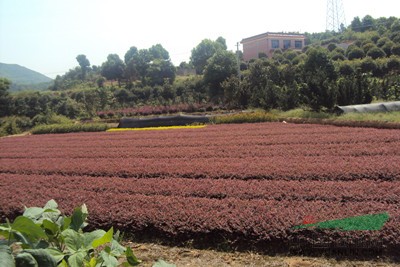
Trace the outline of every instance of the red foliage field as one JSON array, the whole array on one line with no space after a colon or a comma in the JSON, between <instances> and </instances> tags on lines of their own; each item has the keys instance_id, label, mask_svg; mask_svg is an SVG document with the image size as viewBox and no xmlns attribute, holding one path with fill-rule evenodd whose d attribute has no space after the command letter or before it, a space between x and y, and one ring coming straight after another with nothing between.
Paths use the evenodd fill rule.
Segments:
<instances>
[{"instance_id":1,"label":"red foliage field","mask_svg":"<svg viewBox=\"0 0 400 267\"><path fill-rule=\"evenodd\" d=\"M197 240L287 248L293 240L300 240L308 244L357 244L364 242L394 249L400 249L400 130L392 130L275 123L212 125L202 129L184 129L180 130L73 134L31 136L0 139L0 216L12 218L21 213L24 206L42 206L51 198L55 199L63 210L68 211L85 202L89 209L91 224L95 227L108 227L112 225L121 230L137 236L156 237L178 241ZM349 231L310 229L291 229L308 218L321 221L382 212L389 212L390 218L381 231Z\"/></svg>"}]
</instances>

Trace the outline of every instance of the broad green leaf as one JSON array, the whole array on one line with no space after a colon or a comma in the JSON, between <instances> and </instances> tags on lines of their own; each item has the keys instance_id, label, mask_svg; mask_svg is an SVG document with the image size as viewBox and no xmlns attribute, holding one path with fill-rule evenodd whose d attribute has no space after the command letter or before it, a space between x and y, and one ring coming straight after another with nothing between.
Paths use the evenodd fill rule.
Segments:
<instances>
[{"instance_id":1,"label":"broad green leaf","mask_svg":"<svg viewBox=\"0 0 400 267\"><path fill-rule=\"evenodd\" d=\"M67 260L66 262L64 258L62 261L57 267L71 267L69 266L68 265Z\"/></svg>"},{"instance_id":2,"label":"broad green leaf","mask_svg":"<svg viewBox=\"0 0 400 267\"><path fill-rule=\"evenodd\" d=\"M84 247L88 249L94 248L92 245L93 241L102 237L107 233L103 230L99 229L100 230L95 230L91 232L85 232L84 235Z\"/></svg>"},{"instance_id":3,"label":"broad green leaf","mask_svg":"<svg viewBox=\"0 0 400 267\"><path fill-rule=\"evenodd\" d=\"M176 265L175 264L171 264L166 262L163 260L159 259L152 267L176 267Z\"/></svg>"},{"instance_id":4,"label":"broad green leaf","mask_svg":"<svg viewBox=\"0 0 400 267\"><path fill-rule=\"evenodd\" d=\"M11 253L11 250L9 246L1 245L0 246L0 266L15 267L14 259Z\"/></svg>"},{"instance_id":5,"label":"broad green leaf","mask_svg":"<svg viewBox=\"0 0 400 267\"><path fill-rule=\"evenodd\" d=\"M46 249L28 249L30 250L25 250L22 252L26 252L30 254L34 257L37 262L39 267L55 267L57 266L57 262L54 257L50 254L48 253Z\"/></svg>"},{"instance_id":6,"label":"broad green leaf","mask_svg":"<svg viewBox=\"0 0 400 267\"><path fill-rule=\"evenodd\" d=\"M65 244L70 251L71 253L75 253L77 251L82 247L84 243L84 239L83 234L78 233L78 232L71 229L67 229L62 232L62 237L63 235Z\"/></svg>"},{"instance_id":7,"label":"broad green leaf","mask_svg":"<svg viewBox=\"0 0 400 267\"><path fill-rule=\"evenodd\" d=\"M109 246L105 246L104 249L105 252L109 254L111 253L111 248Z\"/></svg>"},{"instance_id":8,"label":"broad green leaf","mask_svg":"<svg viewBox=\"0 0 400 267\"><path fill-rule=\"evenodd\" d=\"M47 219L44 219L42 223L42 225L44 228L46 233L51 235L55 235L56 233L60 231L59 226L55 223L54 222Z\"/></svg>"},{"instance_id":9,"label":"broad green leaf","mask_svg":"<svg viewBox=\"0 0 400 267\"><path fill-rule=\"evenodd\" d=\"M35 221L41 217L44 211L44 209L43 208L35 207L31 207L29 208L25 208L25 210L23 214L23 216L27 217Z\"/></svg>"},{"instance_id":10,"label":"broad green leaf","mask_svg":"<svg viewBox=\"0 0 400 267\"><path fill-rule=\"evenodd\" d=\"M92 257L89 262L88 266L91 267L96 267L97 261L95 257Z\"/></svg>"},{"instance_id":11,"label":"broad green leaf","mask_svg":"<svg viewBox=\"0 0 400 267\"><path fill-rule=\"evenodd\" d=\"M0 245L0 252L6 252L10 254L11 254L11 248L7 245Z\"/></svg>"},{"instance_id":12,"label":"broad green leaf","mask_svg":"<svg viewBox=\"0 0 400 267\"><path fill-rule=\"evenodd\" d=\"M122 238L121 233L118 229L114 234L113 239L118 241L119 242L122 240L119 238Z\"/></svg>"},{"instance_id":13,"label":"broad green leaf","mask_svg":"<svg viewBox=\"0 0 400 267\"><path fill-rule=\"evenodd\" d=\"M71 217L60 217L57 221L56 223L59 225L62 231L68 229L70 227L71 221Z\"/></svg>"},{"instance_id":14,"label":"broad green leaf","mask_svg":"<svg viewBox=\"0 0 400 267\"><path fill-rule=\"evenodd\" d=\"M141 263L142 262L138 259L137 258L133 253L132 249L128 246L126 249L125 253L127 260L127 261L131 266L135 266Z\"/></svg>"},{"instance_id":15,"label":"broad green leaf","mask_svg":"<svg viewBox=\"0 0 400 267\"><path fill-rule=\"evenodd\" d=\"M82 205L82 206L75 209L71 217L71 221L70 228L76 231L77 231L85 226L85 222L88 215L87 209L85 204Z\"/></svg>"},{"instance_id":16,"label":"broad green leaf","mask_svg":"<svg viewBox=\"0 0 400 267\"><path fill-rule=\"evenodd\" d=\"M39 248L45 249L49 247L49 243L48 242L44 240L40 240L38 243L34 244L34 247L32 248L37 249L41 249Z\"/></svg>"},{"instance_id":17,"label":"broad green leaf","mask_svg":"<svg viewBox=\"0 0 400 267\"><path fill-rule=\"evenodd\" d=\"M53 257L56 261L57 262L62 262L63 258L64 260L65 254L63 252L55 248L47 248L46 250L49 254L53 256Z\"/></svg>"},{"instance_id":18,"label":"broad green leaf","mask_svg":"<svg viewBox=\"0 0 400 267\"><path fill-rule=\"evenodd\" d=\"M49 200L46 204L45 203L44 209L58 209L58 205L54 199Z\"/></svg>"},{"instance_id":19,"label":"broad green leaf","mask_svg":"<svg viewBox=\"0 0 400 267\"><path fill-rule=\"evenodd\" d=\"M8 239L10 231L12 231L11 227L6 224L2 224L1 226L0 224L0 236L4 236L3 237Z\"/></svg>"},{"instance_id":20,"label":"broad green leaf","mask_svg":"<svg viewBox=\"0 0 400 267\"><path fill-rule=\"evenodd\" d=\"M41 238L46 239L46 235L40 226L36 225L32 220L24 216L18 216L14 221L11 226L13 230L18 231L23 234L31 241L37 241Z\"/></svg>"},{"instance_id":21,"label":"broad green leaf","mask_svg":"<svg viewBox=\"0 0 400 267\"><path fill-rule=\"evenodd\" d=\"M102 237L95 240L92 243L93 248L96 248L104 244L111 242L113 239L113 227L111 227L109 231L105 233Z\"/></svg>"},{"instance_id":22,"label":"broad green leaf","mask_svg":"<svg viewBox=\"0 0 400 267\"><path fill-rule=\"evenodd\" d=\"M118 265L118 260L113 256L104 251L102 251L101 250L100 255L103 260L102 266L109 267L117 267Z\"/></svg>"},{"instance_id":23,"label":"broad green leaf","mask_svg":"<svg viewBox=\"0 0 400 267\"><path fill-rule=\"evenodd\" d=\"M125 253L126 249L126 248L119 244L120 243L116 240L114 238L111 242L111 254L118 257Z\"/></svg>"},{"instance_id":24,"label":"broad green leaf","mask_svg":"<svg viewBox=\"0 0 400 267\"><path fill-rule=\"evenodd\" d=\"M61 213L57 208L57 203L52 203L50 200L45 206L44 208L36 207L31 207L29 208L25 207L25 212L24 210L23 216L25 216L31 219L36 223L42 223L43 219L48 219L52 221L56 221L57 219L61 214Z\"/></svg>"},{"instance_id":25,"label":"broad green leaf","mask_svg":"<svg viewBox=\"0 0 400 267\"><path fill-rule=\"evenodd\" d=\"M40 218L39 222L45 220L43 219L47 219L53 222L57 222L58 218L61 217L61 212L59 210L55 209L45 209L43 213L41 218Z\"/></svg>"},{"instance_id":26,"label":"broad green leaf","mask_svg":"<svg viewBox=\"0 0 400 267\"><path fill-rule=\"evenodd\" d=\"M38 263L36 260L30 253L22 252L23 253L19 253L15 258L15 263L17 267L39 267ZM3 265L6 266L8 265ZM2 264L1 266L3 266Z\"/></svg>"},{"instance_id":27,"label":"broad green leaf","mask_svg":"<svg viewBox=\"0 0 400 267\"><path fill-rule=\"evenodd\" d=\"M79 251L71 255L68 259L68 263L70 267L81 267L85 264L84 263L85 252L81 251Z\"/></svg>"}]
</instances>

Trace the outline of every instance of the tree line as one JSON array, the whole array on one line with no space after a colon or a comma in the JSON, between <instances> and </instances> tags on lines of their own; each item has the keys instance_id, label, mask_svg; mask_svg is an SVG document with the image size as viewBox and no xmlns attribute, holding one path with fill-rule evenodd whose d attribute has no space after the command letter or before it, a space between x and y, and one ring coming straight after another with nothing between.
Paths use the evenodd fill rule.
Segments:
<instances>
[{"instance_id":1,"label":"tree line","mask_svg":"<svg viewBox=\"0 0 400 267\"><path fill-rule=\"evenodd\" d=\"M101 66L91 66L88 57L79 54L76 58L79 66L56 78L48 92L25 92L13 94L8 94L9 82L2 78L0 84L0 117L9 116L25 116L31 119L38 115L54 113L71 118L92 118L100 111L118 109L143 105L173 105L183 103L210 103L218 107L239 109L250 108L279 109L286 110L300 107L318 111L331 111L335 105L344 105L370 103L373 99L390 100L400 100L400 20L394 17L374 19L368 15L362 19L355 18L347 29L340 33L330 32L315 34L306 34L308 45L301 51L275 49L271 59L262 54L249 62L241 61L241 55L227 50L225 39L221 36L215 40L205 39L192 49L190 63L182 62L177 68L172 64L168 51L159 43L147 49L137 49L134 45L126 52L122 60L117 54L110 54Z\"/></svg>"}]
</instances>

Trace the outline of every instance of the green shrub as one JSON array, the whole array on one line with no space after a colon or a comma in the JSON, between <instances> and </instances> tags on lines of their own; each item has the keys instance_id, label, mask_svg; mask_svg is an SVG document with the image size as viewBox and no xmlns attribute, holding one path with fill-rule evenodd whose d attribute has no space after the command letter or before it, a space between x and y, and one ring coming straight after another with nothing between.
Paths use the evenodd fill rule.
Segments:
<instances>
[{"instance_id":1,"label":"green shrub","mask_svg":"<svg viewBox=\"0 0 400 267\"><path fill-rule=\"evenodd\" d=\"M217 124L232 123L247 123L264 122L268 122L279 121L279 120L278 116L272 113L257 111L258 112L240 113L227 115L223 115L214 117L211 119L213 123Z\"/></svg>"},{"instance_id":2,"label":"green shrub","mask_svg":"<svg viewBox=\"0 0 400 267\"><path fill-rule=\"evenodd\" d=\"M14 116L10 117L6 117L1 119L0 124L0 136L19 134L27 130L32 126L32 122L31 121L28 117L20 116Z\"/></svg>"},{"instance_id":3,"label":"green shrub","mask_svg":"<svg viewBox=\"0 0 400 267\"><path fill-rule=\"evenodd\" d=\"M89 123L87 124L57 124L45 125L41 125L34 127L31 131L32 134L39 134L60 133L84 132L96 132L105 131L109 128L107 124L95 123Z\"/></svg>"},{"instance_id":4,"label":"green shrub","mask_svg":"<svg viewBox=\"0 0 400 267\"><path fill-rule=\"evenodd\" d=\"M44 125L57 124L69 124L73 123L73 121L67 117L62 115L58 115L54 113L51 113L47 114L39 114L35 116L32 120L33 125L38 126L36 125L41 125L46 124Z\"/></svg>"}]
</instances>

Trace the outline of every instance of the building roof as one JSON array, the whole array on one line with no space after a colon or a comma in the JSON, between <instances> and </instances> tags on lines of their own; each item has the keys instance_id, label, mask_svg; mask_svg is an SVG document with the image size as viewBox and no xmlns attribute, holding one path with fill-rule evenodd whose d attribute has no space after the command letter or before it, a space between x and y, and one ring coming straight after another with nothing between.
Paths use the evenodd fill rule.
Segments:
<instances>
[{"instance_id":1,"label":"building roof","mask_svg":"<svg viewBox=\"0 0 400 267\"><path fill-rule=\"evenodd\" d=\"M285 33L281 32L282 33L276 32L267 32L260 34L242 39L241 43L242 43L259 39L263 38L272 37L292 37L305 38L304 34L289 33Z\"/></svg>"}]
</instances>

